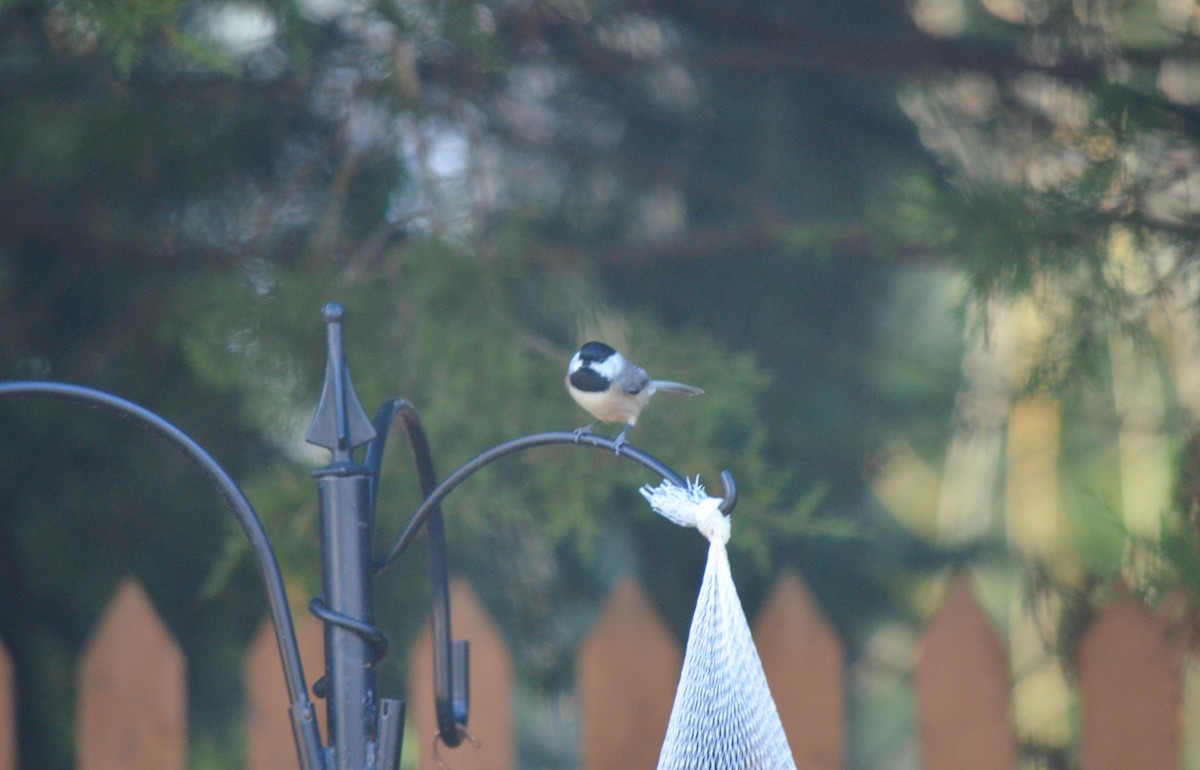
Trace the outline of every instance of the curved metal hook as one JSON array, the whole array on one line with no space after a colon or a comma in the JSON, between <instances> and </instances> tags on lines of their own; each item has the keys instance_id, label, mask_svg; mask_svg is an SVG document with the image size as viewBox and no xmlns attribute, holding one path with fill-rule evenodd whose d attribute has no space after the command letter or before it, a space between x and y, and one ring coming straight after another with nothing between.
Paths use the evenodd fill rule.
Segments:
<instances>
[{"instance_id":1,"label":"curved metal hook","mask_svg":"<svg viewBox=\"0 0 1200 770\"><path fill-rule=\"evenodd\" d=\"M103 391L65 383L38 381L0 383L0 398L40 397L73 402L104 410L163 437L199 468L234 512L254 552L267 593L290 701L293 727L296 732L297 750L304 770L317 770L324 766L323 753L312 704L308 697L304 674L283 580L275 555L260 519L240 488L224 468L195 440L167 420L139 405Z\"/></svg>"},{"instance_id":2,"label":"curved metal hook","mask_svg":"<svg viewBox=\"0 0 1200 770\"><path fill-rule=\"evenodd\" d=\"M393 564L412 541L422 525L445 498L475 472L507 455L539 446L574 444L612 451L618 456L632 459L677 486L686 486L686 480L660 460L627 443L618 445L614 440L591 433L559 432L548 432L525 436L502 443L476 456L449 475L424 500L400 535L375 566L376 574L380 574ZM721 510L728 516L737 502L737 493L732 474L727 470L721 474L724 490Z\"/></svg>"},{"instance_id":3,"label":"curved metal hook","mask_svg":"<svg viewBox=\"0 0 1200 770\"><path fill-rule=\"evenodd\" d=\"M461 743L464 734L459 727L468 721L467 704L463 703L456 708L454 697L454 680L467 674L455 671L450 621L448 573L444 528L439 505L431 506L426 522L431 590L431 625L432 629L435 709L440 734L446 745L453 747ZM407 434L417 474L422 499L427 499L437 487L437 478L426 433L415 409L405 399L395 398L384 403L377 412L374 423L375 437L367 446L364 464L370 472L371 511L374 518L377 489L384 451L391 426L399 419Z\"/></svg>"},{"instance_id":4,"label":"curved metal hook","mask_svg":"<svg viewBox=\"0 0 1200 770\"><path fill-rule=\"evenodd\" d=\"M731 514L738 500L738 492L734 478L731 472L726 469L721 472L720 477L722 481L723 489L722 502L718 507L727 517Z\"/></svg>"}]
</instances>

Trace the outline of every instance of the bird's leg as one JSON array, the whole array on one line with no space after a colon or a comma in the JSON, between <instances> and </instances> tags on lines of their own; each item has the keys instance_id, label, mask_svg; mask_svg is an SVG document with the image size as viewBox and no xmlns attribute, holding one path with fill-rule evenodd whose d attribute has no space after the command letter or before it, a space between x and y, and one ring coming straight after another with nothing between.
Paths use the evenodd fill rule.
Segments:
<instances>
[{"instance_id":1,"label":"bird's leg","mask_svg":"<svg viewBox=\"0 0 1200 770\"><path fill-rule=\"evenodd\" d=\"M592 428L597 424L598 420L578 428L574 432L576 445L580 442L582 435L592 432Z\"/></svg>"},{"instance_id":2,"label":"bird's leg","mask_svg":"<svg viewBox=\"0 0 1200 770\"><path fill-rule=\"evenodd\" d=\"M622 447L627 443L626 436L632 425L630 424L625 427L618 435L614 441L614 450L616 455L620 456Z\"/></svg>"}]
</instances>

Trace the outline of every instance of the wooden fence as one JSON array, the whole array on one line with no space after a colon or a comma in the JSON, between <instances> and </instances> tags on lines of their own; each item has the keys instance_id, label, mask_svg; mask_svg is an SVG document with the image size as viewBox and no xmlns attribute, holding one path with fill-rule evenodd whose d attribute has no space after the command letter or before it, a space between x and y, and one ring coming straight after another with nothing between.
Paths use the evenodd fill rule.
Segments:
<instances>
[{"instance_id":1,"label":"wooden fence","mask_svg":"<svg viewBox=\"0 0 1200 770\"><path fill-rule=\"evenodd\" d=\"M185 661L139 584L129 581L120 587L82 654L78 678L78 756L83 770L175 770L186 765ZM1116 602L1105 609L1087 631L1077 654L1082 766L1094 770L1164 770L1181 767L1183 654L1161 623L1135 602ZM921 639L913 665L921 765L929 770L1013 770L1018 764L1006 646L973 596L968 579L954 580ZM636 583L630 580L615 587L577 657L581 765L588 770L634 770L654 767L672 703L682 652ZM784 574L773 589L753 625L755 640L798 766L803 770L831 770L847 767L844 663L841 643L795 574ZM483 745L442 751L452 770L506 770L517 767L512 696L514 670L505 642L465 581L452 584L454 636L472 640L472 731ZM245 656L248 770L293 770L296 766L287 714L284 684L271 627L265 621ZM406 743L416 741L422 770L437 769L428 751L433 721L428 630L411 651L408 701L415 726L406 731ZM13 666L0 644L0 770L14 770L17 760ZM307 614L297 622L303 657L310 678L321 669L321 625Z\"/></svg>"}]
</instances>

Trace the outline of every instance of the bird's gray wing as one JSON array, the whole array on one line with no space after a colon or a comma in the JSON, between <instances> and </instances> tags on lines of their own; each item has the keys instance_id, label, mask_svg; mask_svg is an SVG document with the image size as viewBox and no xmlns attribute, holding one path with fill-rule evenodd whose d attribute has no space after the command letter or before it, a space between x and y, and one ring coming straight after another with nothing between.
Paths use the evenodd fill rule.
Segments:
<instances>
[{"instance_id":1,"label":"bird's gray wing","mask_svg":"<svg viewBox=\"0 0 1200 770\"><path fill-rule=\"evenodd\" d=\"M651 379L645 370L635 365L630 364L618 375L617 382L624 391L630 395L634 395L639 393L647 387L651 383Z\"/></svg>"}]
</instances>

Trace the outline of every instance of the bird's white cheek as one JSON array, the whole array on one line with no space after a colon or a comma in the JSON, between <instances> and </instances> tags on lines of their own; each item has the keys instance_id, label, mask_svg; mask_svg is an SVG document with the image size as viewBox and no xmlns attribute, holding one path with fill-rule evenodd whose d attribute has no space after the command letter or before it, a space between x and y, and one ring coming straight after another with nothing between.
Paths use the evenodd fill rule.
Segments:
<instances>
[{"instance_id":1,"label":"bird's white cheek","mask_svg":"<svg viewBox=\"0 0 1200 770\"><path fill-rule=\"evenodd\" d=\"M620 353L614 353L604 360L592 364L592 368L598 373L606 379L614 381L618 380L621 374L628 366L627 362Z\"/></svg>"}]
</instances>

